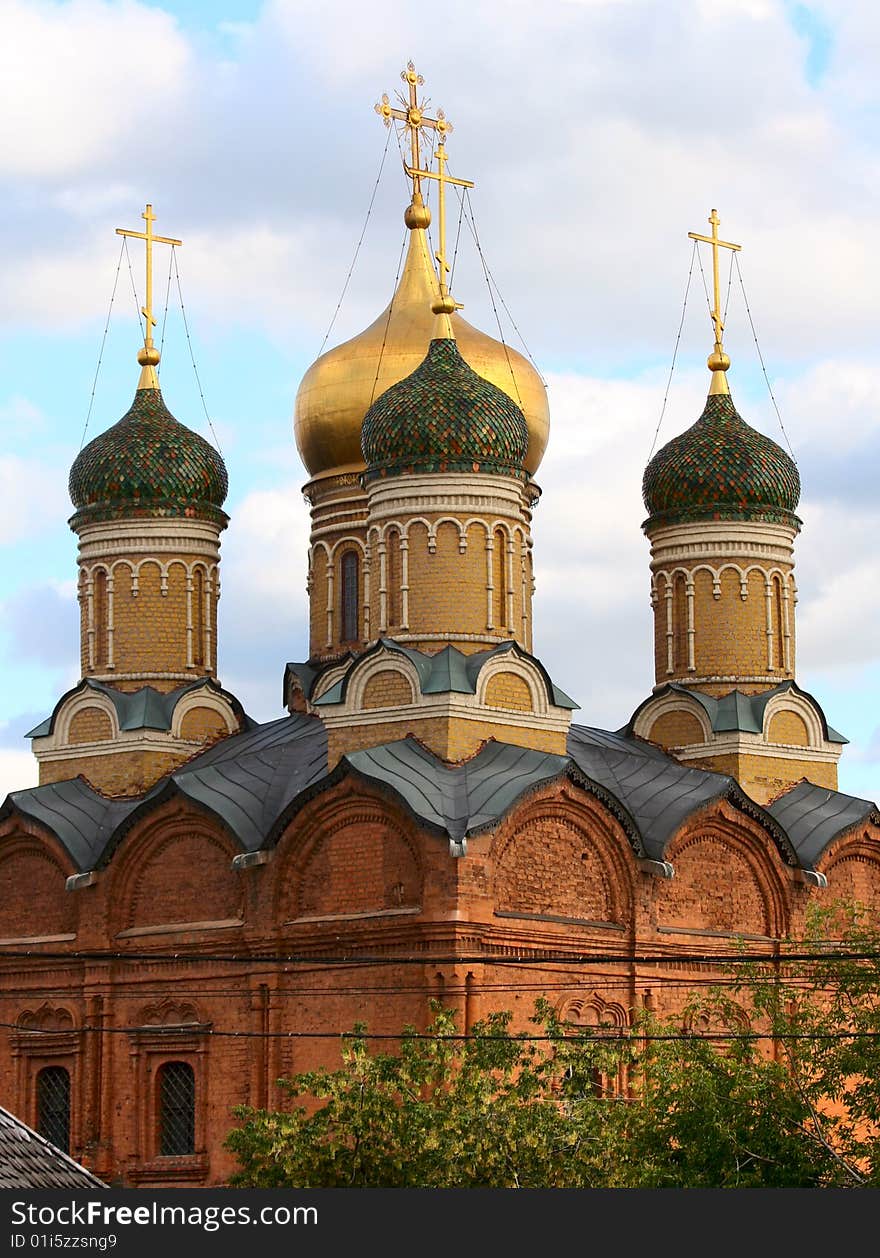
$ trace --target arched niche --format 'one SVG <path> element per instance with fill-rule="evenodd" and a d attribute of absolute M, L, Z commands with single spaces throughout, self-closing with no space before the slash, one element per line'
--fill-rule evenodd
<path fill-rule="evenodd" d="M 191 923 L 234 923 L 241 920 L 243 909 L 241 876 L 232 869 L 232 860 L 237 850 L 227 838 L 209 830 L 200 818 L 157 822 L 145 835 L 130 834 L 116 859 L 122 861 L 117 876 L 118 891 L 113 897 L 117 905 L 117 929 L 123 931 Z"/>
<path fill-rule="evenodd" d="M 612 823 L 591 806 L 576 808 L 566 801 L 537 801 L 513 818 L 511 824 L 497 836 L 493 846 L 495 912 L 500 915 L 547 918 L 598 923 L 624 924 L 629 917 L 631 901 L 631 879 L 619 854 L 627 840 L 612 831 Z"/>
<path fill-rule="evenodd" d="M 663 929 L 725 934 L 776 937 L 784 932 L 784 900 L 773 854 L 749 834 L 738 834 L 735 825 L 706 825 L 671 844 L 664 858 L 674 866 L 675 875 L 671 880 L 654 880 L 653 887 L 657 925 Z"/>
<path fill-rule="evenodd" d="M 76 930 L 76 899 L 65 890 L 66 877 L 75 871 L 72 865 L 65 867 L 48 844 L 28 835 L 11 835 L 0 842 L 0 939 L 9 939 L 74 935 Z"/>
<path fill-rule="evenodd" d="M 402 819 L 371 800 L 349 800 L 341 804 L 301 814 L 281 844 L 279 895 L 279 915 L 282 922 L 319 917 L 368 915 L 418 909 L 422 899 L 422 868 L 415 845 Z"/>

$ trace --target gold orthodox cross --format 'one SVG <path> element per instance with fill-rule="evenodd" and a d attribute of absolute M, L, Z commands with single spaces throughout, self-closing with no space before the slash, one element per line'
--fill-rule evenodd
<path fill-rule="evenodd" d="M 157 325 L 153 313 L 153 304 L 152 247 L 154 243 L 164 243 L 173 247 L 182 245 L 182 241 L 155 235 L 152 230 L 152 225 L 156 218 L 153 212 L 151 204 L 147 204 L 145 211 L 141 216 L 146 222 L 146 232 L 117 228 L 116 233 L 123 236 L 141 239 L 146 242 L 146 300 L 141 312 L 145 318 L 145 338 L 144 349 L 138 353 L 138 360 L 144 368 L 140 387 L 158 387 L 151 382 L 156 379 L 154 369 L 159 361 L 159 352 L 153 345 L 152 329 Z M 144 384 L 147 371 L 152 372 L 150 384 Z"/>
<path fill-rule="evenodd" d="M 719 248 L 725 248 L 739 252 L 743 246 L 718 239 L 718 228 L 720 221 L 717 210 L 713 208 L 708 220 L 712 227 L 712 236 L 707 236 L 689 232 L 688 237 L 694 240 L 711 244 L 713 253 L 714 307 L 711 313 L 714 327 L 715 343 L 714 353 L 709 360 L 709 369 L 726 371 L 729 366 L 729 360 L 723 350 L 722 342 L 724 326 L 721 316 L 719 274 Z"/>
<path fill-rule="evenodd" d="M 394 108 L 387 93 L 383 95 L 380 102 L 375 105 L 375 111 L 383 120 L 385 126 L 390 128 L 393 118 L 402 121 L 410 134 L 411 154 L 411 166 L 406 172 L 413 180 L 413 204 L 420 204 L 421 195 L 420 176 L 420 136 L 423 128 L 435 131 L 441 144 L 453 129 L 452 125 L 446 118 L 442 109 L 438 109 L 436 118 L 428 117 L 424 112 L 428 101 L 418 101 L 418 87 L 424 84 L 424 78 L 417 72 L 413 62 L 409 61 L 405 70 L 401 72 L 401 78 L 408 86 L 408 99 L 401 93 L 396 94 L 402 108 Z"/>
<path fill-rule="evenodd" d="M 450 314 L 461 307 L 461 303 L 455 302 L 448 290 L 446 278 L 450 270 L 446 257 L 445 186 L 449 184 L 466 188 L 473 188 L 473 182 L 452 177 L 446 173 L 445 166 L 448 159 L 445 149 L 445 142 L 442 137 L 436 148 L 437 172 L 406 168 L 407 174 L 413 177 L 418 176 L 438 181 L 439 248 L 435 254 L 439 270 L 440 298 L 431 306 L 435 314 Z"/>

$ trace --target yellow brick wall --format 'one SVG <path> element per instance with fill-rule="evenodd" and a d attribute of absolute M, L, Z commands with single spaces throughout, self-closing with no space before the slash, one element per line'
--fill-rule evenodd
<path fill-rule="evenodd" d="M 435 552 L 429 551 L 427 527 L 417 522 L 409 529 L 409 632 L 415 635 L 458 634 L 477 634 L 483 642 L 455 642 L 465 652 L 481 650 L 495 638 L 512 638 L 527 648 L 531 630 L 531 598 L 530 573 L 526 579 L 526 631 L 523 635 L 522 565 L 519 539 L 515 540 L 513 557 L 506 575 L 513 597 L 512 625 L 507 624 L 508 598 L 504 600 L 505 613 L 503 625 L 488 625 L 486 529 L 473 523 L 467 531 L 467 549 L 460 553 L 458 526 L 447 521 L 437 527 Z M 414 645 L 436 650 L 436 641 L 428 637 L 421 644 L 417 639 Z M 497 602 L 498 573 L 493 570 L 493 581 L 496 587 L 493 598 Z M 378 589 L 374 602 L 374 616 L 378 616 Z M 432 522 L 438 517 L 427 517 Z"/>
<path fill-rule="evenodd" d="M 390 708 L 412 704 L 414 700 L 411 683 L 404 675 L 397 670 L 388 669 L 377 673 L 368 681 L 364 690 L 362 705 L 363 709 L 373 709 Z"/>
<path fill-rule="evenodd" d="M 40 765 L 40 785 L 67 780 L 82 775 L 97 789 L 107 795 L 141 794 L 184 761 L 188 756 L 163 752 L 137 752 L 122 750 L 115 753 L 109 752 L 98 755 L 49 762 L 43 761 Z"/>
<path fill-rule="evenodd" d="M 703 743 L 705 736 L 699 721 L 693 714 L 682 711 L 664 713 L 652 724 L 648 736 L 651 741 L 664 748 L 680 747 Z"/>
<path fill-rule="evenodd" d="M 488 707 L 526 711 L 532 711 L 532 700 L 528 685 L 521 677 L 509 672 L 496 673 L 489 681 L 485 695 L 485 703 Z"/>
<path fill-rule="evenodd" d="M 202 665 L 188 666 L 187 611 L 187 579 L 185 567 L 199 561 L 198 555 L 182 552 L 172 560 L 167 579 L 167 593 L 162 593 L 160 563 L 134 555 L 127 557 L 136 564 L 140 561 L 136 595 L 133 591 L 132 573 L 126 564 L 116 564 L 113 575 L 113 669 L 96 657 L 95 668 L 88 668 L 87 608 L 83 605 L 81 655 L 84 675 L 120 676 L 119 689 L 131 691 L 146 683 L 141 680 L 124 680 L 123 674 L 175 673 L 198 677 L 216 671 L 216 599 L 213 581 L 209 592 L 205 582 L 204 613 L 211 630 L 208 655 Z M 179 678 L 149 678 L 149 684 L 164 693 L 182 684 Z M 196 656 L 197 635 L 204 635 L 204 626 L 196 623 L 196 597 L 193 593 L 193 651 Z"/>
<path fill-rule="evenodd" d="M 772 743 L 803 746 L 809 746 L 809 735 L 803 719 L 797 713 L 784 711 L 776 713 L 772 718 L 768 727 L 767 740 Z"/>
<path fill-rule="evenodd" d="M 329 745 L 329 767 L 333 767 L 345 752 L 367 748 L 402 739 L 411 733 L 442 759 L 455 762 L 473 755 L 484 741 L 490 739 L 561 755 L 565 754 L 566 733 L 530 728 L 528 724 L 518 725 L 511 723 L 499 724 L 441 717 L 426 717 L 419 719 L 403 719 L 328 731 Z"/>
<path fill-rule="evenodd" d="M 693 586 L 694 669 L 688 667 L 686 626 L 687 622 L 687 602 L 684 582 L 676 577 L 673 605 L 674 643 L 673 673 L 667 672 L 667 614 L 665 576 L 658 574 L 657 585 L 658 595 L 654 612 L 655 679 L 659 685 L 673 680 L 687 683 L 700 676 L 746 677 L 761 676 L 770 680 L 757 683 L 744 683 L 740 688 L 747 693 L 755 693 L 774 683 L 793 676 L 793 671 L 783 669 L 779 644 L 776 639 L 778 619 L 775 602 L 773 608 L 774 644 L 774 669 L 770 671 L 768 665 L 767 615 L 764 574 L 756 569 L 748 575 L 746 599 L 741 598 L 740 574 L 729 567 L 720 574 L 720 597 L 715 599 L 712 573 L 704 570 L 694 572 Z M 701 685 L 709 694 L 723 694 L 730 690 L 730 683 Z M 789 624 L 792 637 L 792 665 L 794 661 L 794 610 L 792 602 L 789 607 Z"/>
<path fill-rule="evenodd" d="M 838 778 L 837 765 L 833 763 L 767 757 L 732 753 L 733 754 L 704 757 L 686 763 L 733 776 L 752 799 L 763 805 L 769 803 L 789 787 L 804 779 L 816 785 L 836 790 Z"/>
<path fill-rule="evenodd" d="M 182 721 L 180 736 L 184 740 L 196 742 L 205 742 L 223 736 L 227 733 L 227 724 L 221 715 L 208 707 L 195 707 L 186 713 Z"/>
<path fill-rule="evenodd" d="M 95 742 L 110 739 L 112 735 L 112 724 L 109 715 L 97 707 L 90 707 L 76 713 L 70 723 L 68 741 L 70 745 Z"/>

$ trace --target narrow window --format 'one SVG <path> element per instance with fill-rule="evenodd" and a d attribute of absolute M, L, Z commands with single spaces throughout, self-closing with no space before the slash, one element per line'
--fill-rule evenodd
<path fill-rule="evenodd" d="M 193 589 L 193 657 L 194 665 L 199 667 L 204 666 L 205 660 L 204 644 L 205 640 L 205 578 L 203 569 L 199 568 L 194 572 Z"/>
<path fill-rule="evenodd" d="M 679 574 L 675 577 L 674 588 L 673 614 L 674 634 L 674 667 L 678 670 L 686 670 L 688 665 L 688 646 L 687 623 L 688 618 L 686 582 L 683 574 Z"/>
<path fill-rule="evenodd" d="M 396 530 L 392 530 L 388 535 L 386 551 L 386 572 L 387 602 L 388 614 L 387 618 L 389 627 L 399 626 L 401 622 L 401 584 L 400 535 Z"/>
<path fill-rule="evenodd" d="M 342 558 L 341 565 L 341 611 L 342 641 L 351 642 L 358 640 L 358 559 L 355 551 L 346 551 Z"/>
<path fill-rule="evenodd" d="M 782 584 L 779 576 L 774 576 L 773 580 L 775 613 L 775 626 L 776 650 L 774 662 L 777 670 L 784 672 L 785 667 L 784 609 Z"/>
<path fill-rule="evenodd" d="M 505 551 L 505 535 L 502 529 L 496 529 L 494 536 L 493 571 L 494 593 L 494 627 L 498 630 L 503 630 L 506 625 L 507 618 L 506 609 L 506 574 Z"/>
<path fill-rule="evenodd" d="M 158 1073 L 158 1088 L 159 1152 L 161 1156 L 178 1156 L 192 1154 L 195 1150 L 195 1082 L 193 1069 L 188 1063 L 173 1061 L 164 1063 Z"/>
<path fill-rule="evenodd" d="M 71 1093 L 69 1072 L 65 1067 L 53 1066 L 41 1069 L 37 1076 L 37 1131 L 64 1153 L 69 1153 L 70 1135 L 70 1101 Z"/>
<path fill-rule="evenodd" d="M 94 619 L 95 641 L 95 666 L 106 666 L 108 659 L 108 585 L 106 570 L 100 569 L 95 573 L 94 584 Z"/>

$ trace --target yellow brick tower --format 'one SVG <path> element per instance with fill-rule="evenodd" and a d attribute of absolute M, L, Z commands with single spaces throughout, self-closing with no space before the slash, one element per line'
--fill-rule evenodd
<path fill-rule="evenodd" d="M 311 477 L 303 489 L 313 516 L 309 554 L 310 658 L 317 663 L 362 650 L 378 636 L 390 632 L 406 640 L 409 617 L 417 614 L 408 588 L 419 564 L 430 562 L 435 582 L 441 585 L 462 567 L 453 556 L 464 555 L 463 565 L 480 569 L 483 574 L 483 600 L 486 604 L 492 590 L 502 605 L 496 612 L 469 621 L 463 641 L 529 640 L 526 605 L 532 594 L 527 532 L 514 524 L 509 502 L 500 505 L 497 533 L 489 540 L 467 524 L 474 512 L 461 503 L 447 512 L 442 493 L 436 496 L 417 545 L 395 520 L 402 510 L 394 501 L 375 508 L 376 527 L 367 535 L 367 494 L 361 479 L 365 466 L 361 445 L 361 427 L 367 410 L 390 387 L 411 374 L 424 359 L 434 328 L 433 304 L 439 300 L 441 285 L 432 260 L 426 233 L 432 218 L 422 196 L 422 181 L 437 175 L 421 170 L 421 141 L 428 130 L 442 143 L 452 128 L 441 110 L 431 119 L 419 97 L 420 77 L 411 63 L 401 74 L 405 87 L 397 109 L 385 97 L 376 108 L 386 125 L 400 124 L 410 144 L 412 197 L 404 218 L 410 237 L 405 263 L 391 303 L 363 333 L 323 354 L 306 372 L 296 396 L 294 428 L 300 456 Z M 503 391 L 523 411 L 529 431 L 525 470 L 534 475 L 546 447 L 549 429 L 547 394 L 539 374 L 521 354 L 468 324 L 455 308 L 450 315 L 453 337 L 471 369 Z M 441 624 L 434 642 L 448 641 L 449 624 Z M 522 570 L 528 570 L 526 595 L 522 589 Z"/>
<path fill-rule="evenodd" d="M 458 761 L 471 755 L 489 738 L 563 755 L 573 704 L 551 681 L 532 653 L 532 511 L 540 492 L 532 478 L 547 442 L 547 394 L 537 372 L 512 351 L 465 324 L 449 291 L 445 213 L 447 185 L 473 186 L 447 173 L 446 139 L 450 128 L 442 113 L 428 120 L 416 96 L 420 79 L 411 64 L 402 75 L 410 91 L 398 111 L 384 97 L 378 113 L 403 123 L 411 138 L 413 193 L 404 219 L 411 233 L 407 265 L 392 304 L 368 332 L 318 360 L 304 378 L 297 397 L 296 441 L 314 479 L 304 489 L 313 509 L 310 568 L 311 658 L 304 665 L 289 665 L 285 681 L 288 706 L 320 714 L 328 731 L 331 764 L 347 752 L 414 735 L 443 760 Z M 438 272 L 429 258 L 425 232 L 430 219 L 420 190 L 423 179 L 438 183 Z M 420 166 L 419 135 L 426 125 L 437 130 L 436 171 Z"/>
<path fill-rule="evenodd" d="M 835 788 L 842 738 L 829 728 L 818 703 L 795 684 L 795 618 L 794 541 L 802 523 L 796 514 L 801 485 L 796 465 L 780 446 L 748 425 L 735 410 L 726 378 L 731 361 L 723 349 L 718 272 L 718 248 L 740 249 L 718 238 L 718 214 L 711 210 L 712 236 L 689 235 L 712 246 L 715 287 L 714 324 L 715 346 L 708 360 L 712 383 L 703 413 L 691 428 L 665 445 L 651 460 L 644 473 L 643 496 L 649 515 L 643 526 L 651 544 L 651 600 L 654 611 L 655 691 L 633 718 L 633 730 L 675 752 L 678 756 L 733 775 L 761 803 L 802 778 Z"/>
<path fill-rule="evenodd" d="M 147 241 L 147 276 L 144 345 L 137 355 L 141 370 L 133 404 L 121 420 L 87 445 L 72 464 L 69 485 L 75 512 L 69 524 L 78 537 L 81 682 L 33 734 L 42 783 L 83 774 L 97 787 L 115 795 L 144 789 L 211 740 L 239 729 L 243 714 L 238 704 L 216 685 L 220 534 L 229 519 L 221 508 L 227 493 L 227 472 L 221 456 L 207 441 L 178 422 L 164 404 L 156 370 L 160 356 L 152 337 L 152 246 L 156 241 L 174 246 L 181 242 L 152 234 L 153 208 L 145 207 L 146 232 L 119 231 Z"/>

